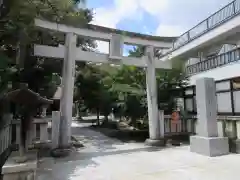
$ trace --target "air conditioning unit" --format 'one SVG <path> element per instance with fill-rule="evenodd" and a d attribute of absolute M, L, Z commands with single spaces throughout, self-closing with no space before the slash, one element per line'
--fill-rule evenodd
<path fill-rule="evenodd" d="M 120 61 L 122 59 L 123 51 L 123 37 L 121 35 L 117 34 L 112 34 L 112 36 L 110 42 L 109 55 L 109 59 L 112 61 Z"/>

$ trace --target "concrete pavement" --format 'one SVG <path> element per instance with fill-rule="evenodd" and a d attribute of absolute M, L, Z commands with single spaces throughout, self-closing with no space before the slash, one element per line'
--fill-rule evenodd
<path fill-rule="evenodd" d="M 240 159 L 240 155 L 234 154 L 212 158 L 189 152 L 189 146 L 173 147 L 168 147 L 160 149 L 148 147 L 140 143 L 123 143 L 115 139 L 109 138 L 100 133 L 83 126 L 76 123 L 73 129 L 73 134 L 84 143 L 85 147 L 73 153 L 68 157 L 60 159 L 47 158 L 43 158 L 39 164 L 39 169 L 37 175 L 37 180 L 157 180 L 161 179 L 166 180 L 174 180 L 178 179 L 185 180 L 227 180 L 238 179 L 239 175 Z"/>

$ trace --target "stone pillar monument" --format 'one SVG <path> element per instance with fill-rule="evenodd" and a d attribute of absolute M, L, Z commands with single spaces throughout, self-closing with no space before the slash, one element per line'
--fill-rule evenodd
<path fill-rule="evenodd" d="M 154 47 L 150 46 L 146 48 L 145 56 L 147 65 L 146 72 L 146 79 L 147 95 L 148 109 L 149 129 L 149 139 L 146 140 L 146 145 L 161 146 L 165 145 L 165 142 L 162 135 L 164 133 L 159 131 L 163 129 L 160 127 L 158 110 L 157 95 L 156 75 L 155 73 L 154 54 Z"/>
<path fill-rule="evenodd" d="M 190 136 L 190 150 L 197 153 L 208 156 L 217 156 L 224 155 L 229 153 L 229 149 L 228 138 L 224 137 L 218 137 L 217 118 L 217 104 L 216 91 L 215 82 L 213 78 L 201 78 L 196 81 L 196 97 L 198 117 L 197 124 L 197 129 L 196 127 L 197 135 L 195 136 Z"/>

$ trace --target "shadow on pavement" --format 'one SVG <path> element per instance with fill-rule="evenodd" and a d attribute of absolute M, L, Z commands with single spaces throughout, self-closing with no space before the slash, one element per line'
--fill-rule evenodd
<path fill-rule="evenodd" d="M 76 125 L 75 127 L 72 127 L 72 135 L 85 146 L 75 150 L 67 157 L 61 158 L 51 158 L 47 149 L 46 149 L 39 153 L 39 159 L 37 175 L 37 180 L 55 180 L 80 179 L 83 177 L 89 176 L 89 180 L 94 173 L 94 171 L 100 169 L 95 167 L 99 166 L 98 160 L 103 157 L 110 156 L 116 156 L 124 154 L 133 154 L 137 152 L 149 152 L 160 151 L 169 147 L 160 148 L 162 147 L 152 147 L 146 146 L 142 143 L 125 143 L 117 139 L 110 138 L 99 132 L 95 131 L 88 127 L 80 125 Z M 105 173 L 104 171 L 100 173 Z"/>

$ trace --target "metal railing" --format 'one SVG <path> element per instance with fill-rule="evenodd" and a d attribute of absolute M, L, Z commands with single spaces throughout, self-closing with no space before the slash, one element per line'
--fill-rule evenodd
<path fill-rule="evenodd" d="M 173 50 L 174 50 L 186 44 L 192 40 L 195 39 L 200 36 L 214 28 L 230 19 L 231 18 L 239 14 L 240 10 L 240 0 L 234 0 L 234 1 L 230 3 L 203 21 L 185 33 L 180 36 L 173 44 Z"/>
<path fill-rule="evenodd" d="M 240 48 L 239 48 L 232 50 L 228 52 L 221 54 L 217 56 L 212 57 L 200 62 L 196 63 L 197 64 L 188 65 L 185 70 L 187 76 L 189 76 L 196 73 L 202 72 L 208 70 L 225 65 L 239 60 L 240 58 Z"/>

